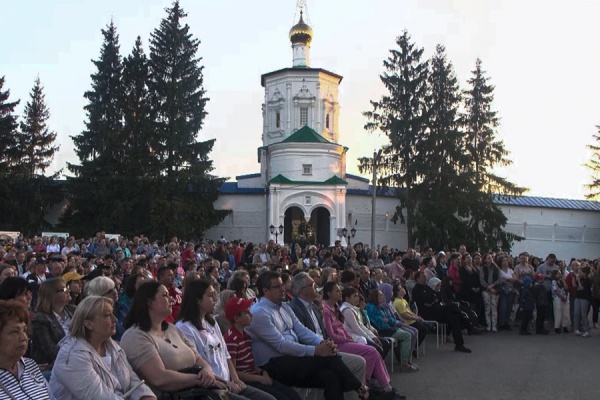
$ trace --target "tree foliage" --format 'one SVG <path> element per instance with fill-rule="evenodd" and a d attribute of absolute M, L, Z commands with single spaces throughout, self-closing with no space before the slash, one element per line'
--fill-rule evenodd
<path fill-rule="evenodd" d="M 214 209 L 213 203 L 218 197 L 218 189 L 225 180 L 211 175 L 213 168 L 209 155 L 215 140 L 199 141 L 197 137 L 206 115 L 201 58 L 197 56 L 200 41 L 191 35 L 189 26 L 181 21 L 187 16 L 176 0 L 151 37 L 149 58 L 144 54 L 141 38 L 137 39 L 131 54 L 122 59 L 116 29 L 112 22 L 102 33 L 104 37 L 99 59 L 94 62 L 97 70 L 92 76 L 92 88 L 84 94 L 88 100 L 86 130 L 73 138 L 80 164 L 68 166 L 75 176 L 69 179 L 70 204 L 62 220 L 63 226 L 71 232 L 81 233 L 99 229 L 127 235 L 133 235 L 142 232 L 146 235 L 165 238 L 173 236 L 198 237 L 208 228 L 220 222 L 227 213 Z"/>
<path fill-rule="evenodd" d="M 390 142 L 382 147 L 382 158 L 376 165 L 379 185 L 399 187 L 400 198 L 394 221 L 406 221 L 409 245 L 432 246 L 438 248 L 456 247 L 461 243 L 467 243 L 470 248 L 485 249 L 499 247 L 508 248 L 516 237 L 503 230 L 507 220 L 494 202 L 494 194 L 519 195 L 525 190 L 494 173 L 495 166 L 509 165 L 508 152 L 497 135 L 498 117 L 491 107 L 493 100 L 493 86 L 489 84 L 478 59 L 472 78 L 468 81 L 469 89 L 461 92 L 452 64 L 447 58 L 444 46 L 438 45 L 431 60 L 423 60 L 423 50 L 412 43 L 407 31 L 396 39 L 397 48 L 390 50 L 390 55 L 384 62 L 384 72 L 380 77 L 387 92 L 377 101 L 371 101 L 372 110 L 364 113 L 368 120 L 366 130 L 383 132 Z M 374 159 L 360 158 L 360 172 L 372 171 Z M 403 214 L 406 209 L 406 220 Z"/>
<path fill-rule="evenodd" d="M 585 195 L 587 199 L 596 199 L 600 197 L 600 126 L 596 126 L 599 132 L 598 134 L 592 135 L 595 143 L 587 146 L 592 152 L 592 156 L 589 161 L 584 165 L 591 170 L 592 175 L 592 179 L 591 183 L 584 185 L 589 191 L 589 193 Z"/>

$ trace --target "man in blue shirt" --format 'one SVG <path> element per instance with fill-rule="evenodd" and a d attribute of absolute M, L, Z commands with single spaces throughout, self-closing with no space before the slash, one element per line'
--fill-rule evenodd
<path fill-rule="evenodd" d="M 335 345 L 332 341 L 323 339 L 302 325 L 288 304 L 284 303 L 285 291 L 279 272 L 267 271 L 259 276 L 257 283 L 259 301 L 250 308 L 253 316 L 251 325 L 247 329 L 252 339 L 253 353 L 256 365 L 267 371 L 272 378 L 290 386 L 300 387 L 323 388 L 325 400 L 344 400 L 344 391 L 357 391 L 362 399 L 367 393 L 367 388 L 356 378 L 339 357 Z"/>

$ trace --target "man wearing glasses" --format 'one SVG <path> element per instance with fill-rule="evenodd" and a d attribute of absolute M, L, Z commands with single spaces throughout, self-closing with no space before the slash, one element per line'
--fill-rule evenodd
<path fill-rule="evenodd" d="M 284 303 L 285 292 L 279 272 L 265 271 L 258 278 L 257 285 L 259 300 L 251 309 L 253 319 L 248 331 L 253 340 L 252 346 L 256 365 L 267 371 L 272 378 L 290 386 L 324 388 L 325 400 L 343 400 L 345 391 L 366 391 L 361 381 L 364 379 L 364 359 L 361 380 L 357 379 L 338 355 L 335 345 L 329 340 L 325 340 L 304 326 L 298 319 L 288 304 Z"/>

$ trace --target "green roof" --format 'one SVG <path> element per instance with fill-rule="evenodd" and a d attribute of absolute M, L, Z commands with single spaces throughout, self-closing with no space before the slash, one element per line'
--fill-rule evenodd
<path fill-rule="evenodd" d="M 317 132 L 305 125 L 290 136 L 281 142 L 282 143 L 300 142 L 301 143 L 332 143 L 326 139 L 317 133 Z"/>
<path fill-rule="evenodd" d="M 308 185 L 345 185 L 349 184 L 346 181 L 335 175 L 328 179 L 324 181 L 295 181 L 291 180 L 280 174 L 272 178 L 268 183 L 283 184 Z"/>

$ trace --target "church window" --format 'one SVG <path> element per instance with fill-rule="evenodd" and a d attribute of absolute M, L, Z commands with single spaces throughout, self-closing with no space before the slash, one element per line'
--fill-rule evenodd
<path fill-rule="evenodd" d="M 301 108 L 300 109 L 300 126 L 303 126 L 308 125 L 308 109 L 307 107 L 303 107 Z"/>
<path fill-rule="evenodd" d="M 326 128 L 329 129 L 330 129 L 330 116 L 328 113 L 326 116 L 326 122 L 325 120 Z"/>
<path fill-rule="evenodd" d="M 312 164 L 303 164 L 303 175 L 312 175 Z"/>
<path fill-rule="evenodd" d="M 275 124 L 276 128 L 280 128 L 281 122 L 280 112 L 276 112 L 275 120 Z"/>
<path fill-rule="evenodd" d="M 311 205 L 312 203 L 312 201 L 311 196 L 305 196 L 305 205 Z"/>

